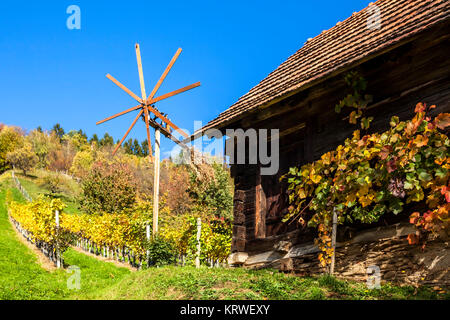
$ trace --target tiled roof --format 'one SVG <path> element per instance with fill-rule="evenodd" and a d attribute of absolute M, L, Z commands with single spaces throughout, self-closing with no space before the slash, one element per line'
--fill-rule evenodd
<path fill-rule="evenodd" d="M 450 18 L 450 1 L 446 0 L 379 0 L 357 13 L 353 13 L 350 17 L 312 39 L 308 40 L 304 46 L 291 56 L 257 85 L 225 111 L 193 135 L 197 136 L 199 133 L 211 128 L 222 128 L 247 112 L 270 104 L 286 95 L 300 90 L 309 84 L 358 62 L 390 47 L 442 21 Z M 381 28 L 368 28 L 368 21 L 376 12 L 375 5 L 380 10 Z"/>

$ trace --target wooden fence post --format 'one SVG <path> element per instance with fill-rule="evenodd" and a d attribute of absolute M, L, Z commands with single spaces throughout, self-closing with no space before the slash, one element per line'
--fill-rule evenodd
<path fill-rule="evenodd" d="M 197 238 L 196 236 L 197 244 L 197 251 L 195 263 L 196 264 L 196 268 L 199 268 L 200 266 L 200 256 L 201 248 L 200 244 L 201 230 L 201 219 L 199 218 L 197 218 Z"/>
<path fill-rule="evenodd" d="M 337 223 L 337 216 L 336 209 L 333 209 L 333 217 L 332 236 L 332 242 L 331 244 L 333 249 L 333 253 L 331 259 L 330 271 L 330 275 L 333 275 L 335 266 L 336 244 Z"/>

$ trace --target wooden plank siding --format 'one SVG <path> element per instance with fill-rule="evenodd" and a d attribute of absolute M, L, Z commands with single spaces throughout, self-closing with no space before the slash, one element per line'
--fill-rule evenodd
<path fill-rule="evenodd" d="M 339 74 L 329 80 L 300 92 L 265 109 L 251 112 L 228 128 L 280 129 L 280 168 L 278 174 L 273 176 L 259 176 L 259 165 L 232 165 L 232 174 L 235 181 L 234 222 L 232 251 L 259 252 L 265 250 L 281 239 L 288 239 L 295 243 L 310 241 L 314 236 L 314 231 L 300 228 L 294 223 L 288 224 L 280 222 L 289 207 L 286 184 L 278 180 L 292 167 L 316 160 L 324 153 L 334 149 L 359 128 L 348 123 L 346 118 L 351 110 L 345 110 L 339 115 L 334 110 L 334 106 L 344 97 L 348 90 L 343 79 L 344 74 Z M 419 102 L 436 105 L 433 115 L 443 112 L 450 112 L 450 60 L 448 56 L 450 49 L 450 24 L 447 22 L 424 32 L 416 39 L 361 64 L 356 69 L 368 82 L 366 93 L 373 95 L 374 99 L 367 111 L 366 115 L 375 117 L 369 132 L 380 132 L 388 129 L 390 117 L 397 115 L 402 120 L 413 118 L 415 105 Z"/>

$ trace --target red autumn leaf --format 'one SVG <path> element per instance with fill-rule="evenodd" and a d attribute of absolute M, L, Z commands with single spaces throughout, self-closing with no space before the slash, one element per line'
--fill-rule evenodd
<path fill-rule="evenodd" d="M 424 112 L 426 109 L 426 104 L 424 104 L 420 102 L 416 105 L 415 112 L 415 113 L 422 112 Z"/>
<path fill-rule="evenodd" d="M 387 171 L 390 173 L 394 172 L 397 168 L 397 165 L 395 159 L 393 159 L 387 162 Z"/>
<path fill-rule="evenodd" d="M 385 160 L 389 155 L 390 154 L 392 153 L 392 146 L 384 146 L 381 150 L 379 155 L 382 160 Z"/>
<path fill-rule="evenodd" d="M 417 222 L 420 216 L 420 213 L 418 212 L 413 212 L 415 213 L 411 214 L 410 219 L 410 223 L 415 225 Z"/>
<path fill-rule="evenodd" d="M 450 126 L 450 113 L 440 113 L 435 119 L 435 124 L 438 128 L 442 130 L 449 126 Z"/>
<path fill-rule="evenodd" d="M 446 186 L 443 186 L 441 189 L 441 194 L 444 195 L 445 198 L 448 203 L 450 202 L 450 188 Z"/>
<path fill-rule="evenodd" d="M 413 234 L 409 234 L 407 238 L 408 239 L 408 243 L 411 245 L 418 244 L 419 242 L 419 237 L 417 235 Z"/>

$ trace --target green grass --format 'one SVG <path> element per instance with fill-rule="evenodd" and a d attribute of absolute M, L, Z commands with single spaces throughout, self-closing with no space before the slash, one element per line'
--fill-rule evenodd
<path fill-rule="evenodd" d="M 51 272 L 42 269 L 33 253 L 19 241 L 8 219 L 5 204 L 6 189 L 11 189 L 15 201 L 24 201 L 18 190 L 14 188 L 9 174 L 5 174 L 0 177 L 0 299 L 150 299 L 249 299 L 253 300 L 300 299 L 356 299 L 360 300 L 383 299 L 449 299 L 449 296 L 438 295 L 430 289 L 424 287 L 417 290 L 411 287 L 400 287 L 387 284 L 378 289 L 368 290 L 364 283 L 344 281 L 328 276 L 314 277 L 300 277 L 284 274 L 274 270 L 261 270 L 255 271 L 238 268 L 234 269 L 179 267 L 170 266 L 133 272 L 125 268 L 120 268 L 111 263 L 103 262 L 70 249 L 63 254 L 66 265 L 78 266 L 81 271 L 81 289 L 77 291 L 67 289 L 67 280 L 71 275 L 64 270 L 58 270 Z M 33 190 L 32 180 L 28 186 Z"/>
<path fill-rule="evenodd" d="M 22 185 L 33 199 L 41 195 L 50 195 L 57 198 L 61 199 L 67 206 L 64 211 L 68 213 L 79 213 L 79 203 L 77 199 L 81 191 L 80 187 L 77 182 L 71 179 L 61 175 L 60 176 L 63 182 L 60 187 L 61 191 L 55 194 L 51 194 L 50 190 L 49 190 L 42 185 L 42 180 L 45 176 L 50 175 L 57 175 L 57 173 L 47 171 L 38 169 L 28 173 L 25 177 L 20 171 L 15 173 Z"/>
<path fill-rule="evenodd" d="M 240 268 L 234 269 L 219 269 L 169 266 L 161 268 L 155 268 L 132 273 L 106 291 L 96 296 L 97 299 L 152 299 L 156 300 L 163 299 L 218 299 L 223 300 L 227 299 L 278 300 L 295 300 L 349 299 L 364 300 L 387 299 L 436 299 L 440 297 L 426 287 L 416 291 L 413 287 L 402 287 L 387 285 L 382 285 L 381 289 L 367 290 L 365 283 L 343 281 L 327 275 L 319 277 L 300 277 L 284 274 L 274 270 L 263 270 L 253 271 Z"/>
<path fill-rule="evenodd" d="M 68 290 L 67 285 L 67 280 L 72 275 L 63 270 L 58 270 L 51 272 L 44 270 L 37 262 L 36 256 L 23 244 L 19 241 L 8 219 L 5 204 L 6 187 L 10 186 L 12 182 L 3 180 L 0 185 L 0 300 L 21 299 L 89 299 L 92 295 L 97 295 L 103 290 L 113 285 L 131 272 L 125 268 L 119 268 L 111 263 L 102 262 L 70 249 L 65 252 L 64 257 L 66 265 L 78 266 L 81 271 L 81 290 Z M 14 200 L 23 201 L 22 197 L 17 189 L 12 189 Z"/>

